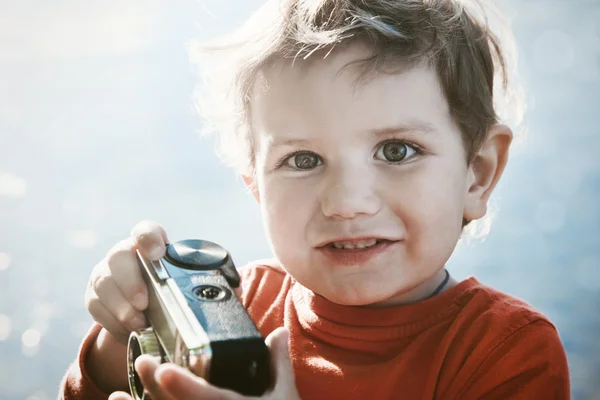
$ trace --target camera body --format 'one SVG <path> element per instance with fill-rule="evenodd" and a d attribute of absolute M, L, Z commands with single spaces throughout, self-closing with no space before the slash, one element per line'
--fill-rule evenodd
<path fill-rule="evenodd" d="M 246 395 L 257 396 L 262 394 L 270 387 L 271 376 L 269 351 L 260 333 L 233 291 L 240 283 L 239 275 L 229 253 L 217 244 L 202 240 L 184 240 L 167 245 L 166 257 L 156 261 L 145 259 L 138 250 L 137 255 L 141 273 L 147 285 L 149 300 L 145 315 L 151 325 L 148 329 L 131 333 L 128 345 L 128 369 L 130 390 L 134 399 L 148 399 L 134 367 L 135 359 L 142 354 L 151 354 L 160 362 L 171 362 L 186 368 L 215 385 Z"/>

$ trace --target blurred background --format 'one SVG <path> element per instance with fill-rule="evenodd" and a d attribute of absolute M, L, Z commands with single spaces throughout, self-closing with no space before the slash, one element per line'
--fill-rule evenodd
<path fill-rule="evenodd" d="M 0 0 L 0 399 L 55 399 L 60 381 L 92 320 L 84 308 L 84 291 L 91 270 L 113 244 L 127 236 L 136 221 L 153 218 L 166 226 L 172 240 L 201 236 L 220 243 L 231 252 L 238 265 L 269 255 L 257 207 L 232 171 L 220 165 L 213 152 L 212 138 L 198 138 L 201 122 L 193 110 L 192 94 L 197 81 L 185 47 L 191 39 L 204 39 L 226 32 L 259 5 L 260 1 L 178 0 L 53 0 Z M 527 138 L 513 155 L 496 196 L 496 219 L 486 240 L 461 245 L 450 262 L 450 269 L 459 279 L 474 274 L 482 281 L 528 301 L 549 316 L 556 324 L 569 355 L 574 400 L 600 399 L 600 166 L 597 155 L 600 150 L 600 0 L 503 0 L 499 5 L 510 14 L 519 46 L 520 72 L 528 90 Z"/>

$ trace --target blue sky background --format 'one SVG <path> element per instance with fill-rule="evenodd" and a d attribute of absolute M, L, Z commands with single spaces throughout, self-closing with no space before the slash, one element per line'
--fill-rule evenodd
<path fill-rule="evenodd" d="M 192 96 L 196 80 L 185 46 L 192 39 L 205 39 L 228 31 L 261 2 L 257 1 L 181 0 L 54 0 L 0 0 L 0 399 L 55 399 L 59 382 L 91 321 L 84 305 L 84 290 L 91 270 L 113 244 L 126 236 L 137 221 L 148 218 L 163 222 L 173 240 L 200 236 L 220 243 L 231 252 L 238 265 L 269 255 L 256 205 L 231 170 L 221 166 L 213 153 L 213 140 L 198 138 L 201 122 L 193 111 Z M 498 210 L 490 235 L 484 241 L 460 245 L 448 266 L 458 279 L 474 274 L 482 281 L 530 302 L 554 319 L 567 349 L 571 368 L 574 399 L 599 399 L 600 395 L 600 205 L 600 130 L 597 123 L 600 105 L 600 2 L 596 0 L 504 0 L 499 3 L 511 16 L 519 46 L 520 72 L 526 84 L 528 104 L 526 139 L 512 157 L 494 200 Z"/>

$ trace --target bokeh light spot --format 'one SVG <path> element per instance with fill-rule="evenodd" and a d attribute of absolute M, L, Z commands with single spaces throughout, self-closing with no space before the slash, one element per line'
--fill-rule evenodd
<path fill-rule="evenodd" d="M 9 254 L 5 252 L 0 252 L 0 271 L 3 271 L 8 269 L 10 265 L 11 261 L 11 258 Z"/>
<path fill-rule="evenodd" d="M 27 185 L 25 181 L 21 178 L 9 173 L 4 173 L 0 172 L 0 196 L 3 196 L 16 198 L 23 197 L 26 193 L 27 189 Z"/>
<path fill-rule="evenodd" d="M 27 329 L 22 335 L 22 342 L 25 347 L 33 348 L 34 347 L 38 346 L 41 340 L 41 335 L 37 330 L 33 329 Z"/>

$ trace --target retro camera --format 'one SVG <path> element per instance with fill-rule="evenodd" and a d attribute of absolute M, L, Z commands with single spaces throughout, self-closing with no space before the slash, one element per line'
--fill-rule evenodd
<path fill-rule="evenodd" d="M 149 395 L 145 394 L 142 383 L 134 367 L 135 360 L 142 354 L 150 354 L 162 363 L 171 362 L 186 368 L 216 386 L 229 389 L 245 395 L 256 396 L 263 394 L 270 386 L 270 354 L 263 338 L 232 289 L 239 286 L 240 278 L 229 253 L 217 244 L 202 240 L 185 240 L 167 245 L 165 257 L 157 261 L 150 261 L 137 252 L 137 256 L 142 275 L 148 288 L 149 303 L 145 315 L 150 324 L 149 328 L 131 333 L 128 344 L 128 370 L 130 391 L 134 399 L 149 400 Z"/>

